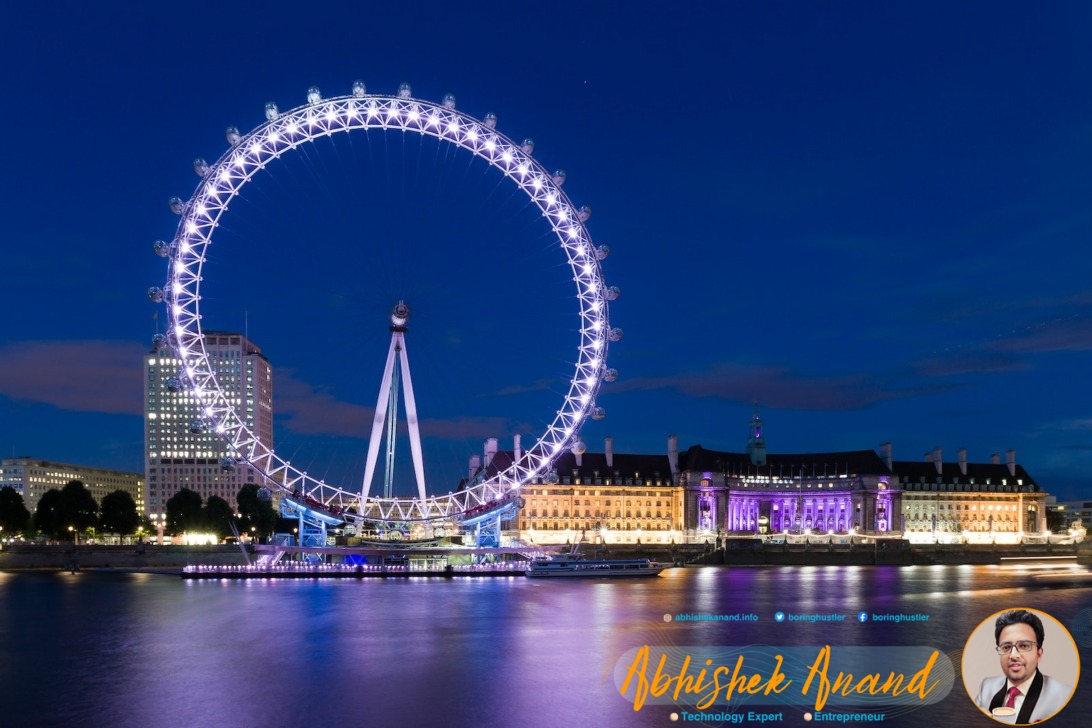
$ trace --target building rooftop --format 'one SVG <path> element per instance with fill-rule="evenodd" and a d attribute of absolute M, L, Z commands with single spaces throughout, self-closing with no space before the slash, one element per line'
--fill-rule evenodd
<path fill-rule="evenodd" d="M 680 470 L 694 472 L 726 473 L 730 476 L 744 476 L 795 477 L 802 474 L 806 477 L 824 477 L 828 476 L 890 473 L 883 459 L 873 450 L 790 454 L 766 453 L 766 465 L 753 465 L 749 453 L 726 452 L 706 449 L 700 445 L 694 445 L 680 455 Z"/>

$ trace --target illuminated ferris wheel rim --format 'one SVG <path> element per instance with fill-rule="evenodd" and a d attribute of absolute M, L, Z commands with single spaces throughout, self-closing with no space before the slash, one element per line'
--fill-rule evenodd
<path fill-rule="evenodd" d="M 181 379 L 198 404 L 201 419 L 193 428 L 209 428 L 226 441 L 234 459 L 254 464 L 274 485 L 340 511 L 352 505 L 364 520 L 426 520 L 444 518 L 510 498 L 517 487 L 545 476 L 566 447 L 583 452 L 578 432 L 585 419 L 604 415 L 595 402 L 602 380 L 616 375 L 605 366 L 608 344 L 621 338 L 621 330 L 609 328 L 608 304 L 620 291 L 605 286 L 600 261 L 608 251 L 594 246 L 585 224 L 590 208 L 576 208 L 561 188 L 565 172 L 550 173 L 531 156 L 533 142 L 518 144 L 495 129 L 496 117 L 489 113 L 482 122 L 455 109 L 454 97 L 448 94 L 440 104 L 413 98 L 406 83 L 395 96 L 367 94 L 362 83 L 356 82 L 351 95 L 322 99 L 316 87 L 309 89 L 307 103 L 282 114 L 273 103 L 266 105 L 266 121 L 245 135 L 230 126 L 226 132 L 231 146 L 213 165 L 195 159 L 194 168 L 202 180 L 188 202 L 173 197 L 169 205 L 181 218 L 172 243 L 157 243 L 156 252 L 169 259 L 168 278 L 165 289 L 151 288 L 150 297 L 167 305 L 168 333 L 154 337 L 156 349 L 172 348 L 182 363 Z M 200 326 L 199 285 L 207 248 L 220 219 L 243 187 L 268 164 L 301 145 L 341 132 L 382 129 L 417 133 L 451 143 L 486 161 L 515 183 L 541 211 L 557 237 L 573 271 L 581 317 L 579 355 L 567 395 L 546 432 L 511 465 L 458 493 L 424 499 L 362 498 L 360 493 L 326 484 L 291 465 L 262 444 L 242 420 L 218 384 Z"/>

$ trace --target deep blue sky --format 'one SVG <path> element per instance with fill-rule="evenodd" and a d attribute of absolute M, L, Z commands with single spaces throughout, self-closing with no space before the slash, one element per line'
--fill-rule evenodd
<path fill-rule="evenodd" d="M 622 377 L 601 392 L 609 417 L 583 430 L 593 452 L 611 434 L 618 452 L 662 452 L 671 432 L 682 444 L 740 451 L 753 401 L 761 408 L 772 453 L 861 449 L 892 441 L 896 459 L 916 459 L 939 445 L 951 460 L 960 446 L 977 462 L 1010 448 L 1047 490 L 1064 498 L 1092 497 L 1091 291 L 1092 175 L 1092 9 L 1082 3 L 657 3 L 326 3 L 314 11 L 297 3 L 0 5 L 0 65 L 4 70 L 5 184 L 0 270 L 0 452 L 131 470 L 143 469 L 140 361 L 156 325 L 144 290 L 166 276 L 150 242 L 174 233 L 166 198 L 194 191 L 193 157 L 215 158 L 225 150 L 224 126 L 255 127 L 269 99 L 291 109 L 314 83 L 328 96 L 347 93 L 355 78 L 382 94 L 408 80 L 419 98 L 438 100 L 450 90 L 471 115 L 499 114 L 498 129 L 516 139 L 535 137 L 539 161 L 568 171 L 566 190 L 577 205 L 592 205 L 592 238 L 612 247 L 605 274 L 625 292 L 610 310 L 627 335 L 610 353 Z M 559 404 L 555 390 L 570 372 L 571 299 L 563 261 L 502 185 L 459 155 L 380 135 L 318 148 L 258 181 L 213 255 L 203 291 L 206 328 L 248 328 L 274 364 L 278 449 L 322 473 L 361 472 L 369 417 L 387 347 L 386 308 L 400 295 L 414 306 L 409 347 L 431 462 L 463 464 L 487 435 L 531 437 Z"/>

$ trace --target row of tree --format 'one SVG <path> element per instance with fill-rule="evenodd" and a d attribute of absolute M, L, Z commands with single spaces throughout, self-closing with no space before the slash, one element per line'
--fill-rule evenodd
<path fill-rule="evenodd" d="M 72 538 L 72 532 L 87 533 L 93 530 L 122 535 L 130 535 L 152 530 L 152 525 L 138 513 L 137 505 L 129 493 L 119 490 L 104 496 L 100 505 L 82 482 L 74 479 L 60 489 L 50 489 L 40 496 L 34 515 L 29 512 L 21 495 L 8 485 L 0 489 L 0 532 L 11 535 L 40 535 L 56 539 Z M 166 532 L 173 535 L 189 532 L 211 532 L 223 537 L 232 533 L 232 521 L 241 532 L 264 538 L 277 529 L 280 520 L 269 499 L 263 497 L 257 485 L 247 484 L 237 493 L 238 519 L 227 500 L 213 495 L 204 504 L 198 492 L 187 489 L 179 490 L 166 504 Z"/>
<path fill-rule="evenodd" d="M 92 529 L 115 533 L 128 534 L 135 532 L 141 521 L 134 501 L 129 493 L 119 490 L 104 496 L 101 508 L 81 481 L 71 481 L 61 489 L 51 489 L 42 494 L 33 517 L 27 509 L 21 495 L 8 485 L 0 490 L 0 525 L 7 534 L 19 534 L 38 533 L 53 538 L 72 537 L 71 532 L 85 533 Z"/>
<path fill-rule="evenodd" d="M 217 496 L 212 496 L 203 504 L 200 494 L 184 487 L 166 502 L 166 532 L 174 534 L 193 532 L 211 532 L 223 537 L 232 533 L 231 524 L 233 520 L 240 533 L 250 533 L 263 538 L 273 533 L 277 528 L 280 520 L 269 499 L 262 499 L 259 487 L 253 484 L 244 485 L 236 497 L 239 513 L 238 519 L 227 501 Z"/>

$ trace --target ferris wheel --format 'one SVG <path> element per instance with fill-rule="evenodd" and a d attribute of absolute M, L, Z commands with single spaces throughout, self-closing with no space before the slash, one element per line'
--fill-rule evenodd
<path fill-rule="evenodd" d="M 197 158 L 192 166 L 201 180 L 190 199 L 170 198 L 169 208 L 181 218 L 172 241 L 157 241 L 154 252 L 168 261 L 166 284 L 149 289 L 149 298 L 166 306 L 167 330 L 152 337 L 155 350 L 171 350 L 182 363 L 177 382 L 191 393 L 199 414 L 192 427 L 215 433 L 233 455 L 221 461 L 225 470 L 245 464 L 257 469 L 265 482 L 343 520 L 401 522 L 446 520 L 465 514 L 479 514 L 513 502 L 524 484 L 539 481 L 552 482 L 554 461 L 567 449 L 580 455 L 586 449 L 578 434 L 588 418 L 601 419 L 606 413 L 596 402 L 602 382 L 615 380 L 618 371 L 607 366 L 608 345 L 622 338 L 622 331 L 609 325 L 609 303 L 619 297 L 619 288 L 605 284 L 601 262 L 610 252 L 606 246 L 595 247 L 585 224 L 592 211 L 586 206 L 577 208 L 562 189 L 565 171 L 549 172 L 532 157 L 534 142 L 527 138 L 519 144 L 496 129 L 497 117 L 491 113 L 479 120 L 456 109 L 455 98 L 450 93 L 439 103 L 413 98 L 409 84 L 402 84 L 395 95 L 370 94 L 359 80 L 348 95 L 324 99 L 316 86 L 307 90 L 306 103 L 283 113 L 272 101 L 265 106 L 265 121 L 246 134 L 231 126 L 225 131 L 230 148 L 213 163 Z M 501 173 L 508 184 L 522 192 L 548 222 L 556 248 L 570 266 L 579 308 L 577 361 L 560 405 L 540 436 L 505 469 L 485 473 L 472 486 L 455 493 L 418 498 L 370 497 L 355 483 L 327 483 L 294 466 L 257 438 L 219 384 L 202 329 L 201 280 L 213 238 L 230 206 L 249 182 L 276 160 L 327 136 L 373 130 L 418 135 L 466 150 Z"/>

